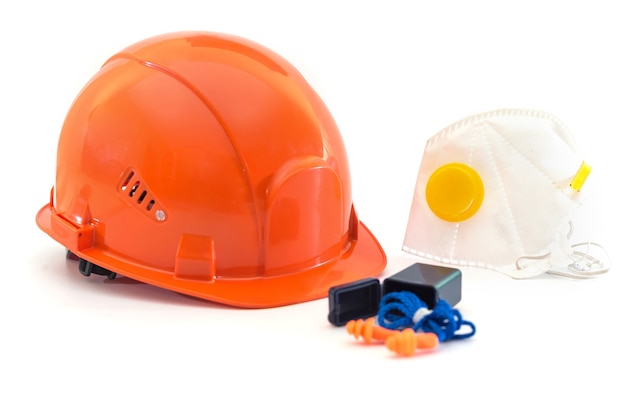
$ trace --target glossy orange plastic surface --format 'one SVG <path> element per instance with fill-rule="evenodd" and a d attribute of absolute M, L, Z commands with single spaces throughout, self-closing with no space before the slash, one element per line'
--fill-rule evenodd
<path fill-rule="evenodd" d="M 353 207 L 348 160 L 340 132 L 323 102 L 293 66 L 266 47 L 238 37 L 213 33 L 191 32 L 161 35 L 132 45 L 109 59 L 79 94 L 68 113 L 59 139 L 56 182 L 49 202 L 36 214 L 39 227 L 79 257 L 124 276 L 197 297 L 242 307 L 266 307 L 284 305 L 325 297 L 330 287 L 379 274 L 387 264 L 384 252 L 370 231 L 360 222 Z"/>

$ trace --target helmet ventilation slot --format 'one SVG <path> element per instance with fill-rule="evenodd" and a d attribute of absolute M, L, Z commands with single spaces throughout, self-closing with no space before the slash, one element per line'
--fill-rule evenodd
<path fill-rule="evenodd" d="M 167 217 L 164 208 L 160 206 L 135 169 L 127 169 L 121 177 L 122 180 L 119 184 L 118 191 L 125 200 L 131 203 L 152 219 L 162 223 Z"/>
<path fill-rule="evenodd" d="M 141 204 L 145 198 L 147 194 L 147 192 L 145 189 L 141 194 L 138 199 L 138 203 Z"/>
<path fill-rule="evenodd" d="M 120 187 L 121 191 L 125 191 L 129 183 L 134 175 L 134 171 L 131 170 L 128 174 L 123 182 Z"/>
<path fill-rule="evenodd" d="M 132 187 L 129 193 L 129 196 L 132 197 L 134 196 L 136 192 L 140 185 L 140 182 L 135 182 L 135 183 Z"/>

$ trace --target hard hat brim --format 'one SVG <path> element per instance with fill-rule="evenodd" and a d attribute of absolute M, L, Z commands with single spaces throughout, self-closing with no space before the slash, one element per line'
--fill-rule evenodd
<path fill-rule="evenodd" d="M 213 280 L 191 280 L 176 278 L 174 272 L 145 267 L 97 246 L 85 246 L 85 242 L 91 240 L 88 227 L 83 231 L 77 231 L 72 226 L 65 231 L 56 226 L 57 222 L 53 222 L 53 217 L 58 217 L 52 205 L 48 204 L 37 213 L 36 220 L 39 227 L 50 236 L 67 247 L 67 249 L 81 258 L 123 276 L 187 295 L 223 304 L 245 308 L 267 308 L 299 303 L 327 297 L 329 288 L 368 277 L 375 277 L 383 271 L 387 262 L 385 253 L 378 241 L 365 225 L 359 221 L 357 239 L 350 242 L 349 247 L 340 256 L 325 263 L 306 270 L 281 275 L 253 277 L 217 277 Z"/>

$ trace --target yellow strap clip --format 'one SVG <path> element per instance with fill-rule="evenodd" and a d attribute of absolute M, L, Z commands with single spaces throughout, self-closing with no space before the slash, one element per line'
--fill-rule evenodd
<path fill-rule="evenodd" d="M 570 187 L 577 192 L 580 192 L 581 189 L 592 169 L 590 165 L 583 161 L 579 169 L 573 178 L 570 184 Z"/>

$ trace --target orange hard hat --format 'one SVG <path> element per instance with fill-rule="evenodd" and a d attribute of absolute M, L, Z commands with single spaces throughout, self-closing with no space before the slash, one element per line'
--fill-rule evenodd
<path fill-rule="evenodd" d="M 340 133 L 326 106 L 297 70 L 283 58 L 263 46 L 235 36 L 202 32 L 164 34 L 132 45 L 109 59 L 78 95 L 68 113 L 59 138 L 56 180 L 49 203 L 38 212 L 36 220 L 40 228 L 78 257 L 81 273 L 118 274 L 192 296 L 241 307 L 272 307 L 325 297 L 330 287 L 379 274 L 386 265 L 386 256 L 373 234 L 358 220 L 352 201 L 348 159 Z"/>

